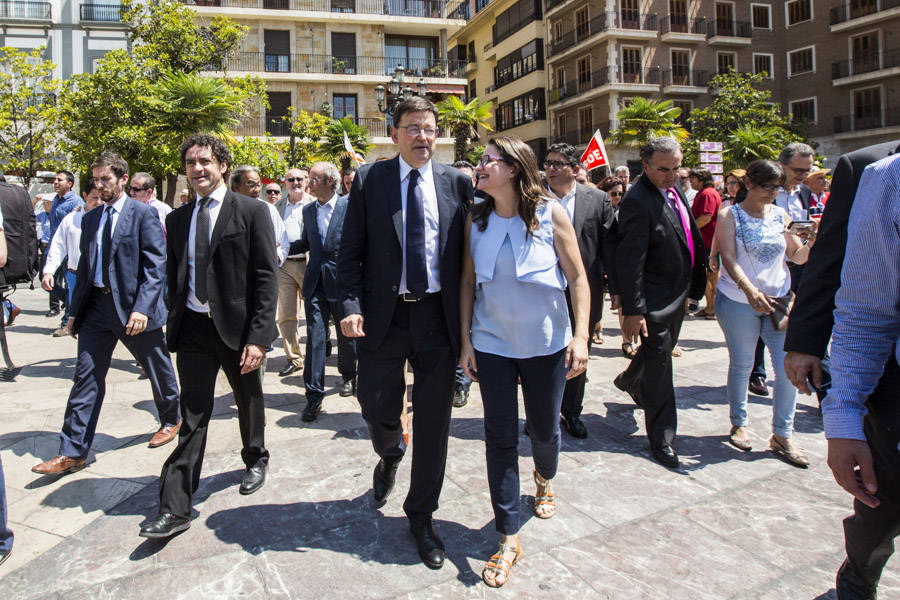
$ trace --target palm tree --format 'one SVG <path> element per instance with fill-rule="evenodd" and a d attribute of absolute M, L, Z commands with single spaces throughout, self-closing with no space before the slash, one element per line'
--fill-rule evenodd
<path fill-rule="evenodd" d="M 370 135 L 368 130 L 365 126 L 356 124 L 349 116 L 344 118 L 331 120 L 325 127 L 324 138 L 319 147 L 320 152 L 331 160 L 335 161 L 340 160 L 341 168 L 348 168 L 352 159 L 345 147 L 344 136 L 345 132 L 353 149 L 365 156 L 374 146 L 370 141 Z"/>
<path fill-rule="evenodd" d="M 758 126 L 746 124 L 730 132 L 726 144 L 726 151 L 729 165 L 737 167 L 743 167 L 756 160 L 763 159 L 774 160 L 778 156 L 781 146 L 778 142 L 782 133 L 777 128 L 769 126 Z"/>
<path fill-rule="evenodd" d="M 455 161 L 462 161 L 467 159 L 467 149 L 470 141 L 478 139 L 477 128 L 481 126 L 488 131 L 493 131 L 487 120 L 491 117 L 490 102 L 481 102 L 477 97 L 465 104 L 458 96 L 451 95 L 437 105 L 439 113 L 439 126 L 445 130 L 452 133 L 455 139 L 454 149 Z"/>
<path fill-rule="evenodd" d="M 612 143 L 619 145 L 635 145 L 640 146 L 657 137 L 672 137 L 682 143 L 690 134 L 676 121 L 682 112 L 680 108 L 674 107 L 672 100 L 656 100 L 639 97 L 635 97 L 627 105 L 618 111 L 617 116 L 619 127 L 611 133 L 609 138 Z"/>

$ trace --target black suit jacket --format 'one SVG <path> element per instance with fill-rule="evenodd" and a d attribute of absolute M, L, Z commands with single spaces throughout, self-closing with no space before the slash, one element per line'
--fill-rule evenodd
<path fill-rule="evenodd" d="M 397 304 L 402 267 L 403 220 L 401 198 L 399 157 L 363 166 L 358 172 L 351 187 L 338 258 L 338 279 L 343 315 L 363 314 L 365 337 L 358 340 L 362 348 L 372 351 L 380 346 L 387 332 Z M 439 216 L 439 259 L 441 296 L 452 348 L 459 354 L 459 293 L 465 219 L 473 198 L 472 180 L 457 169 L 432 161 Z"/>
<path fill-rule="evenodd" d="M 317 220 L 317 202 L 309 203 L 302 208 L 303 228 L 301 238 L 290 245 L 289 255 L 309 252 L 302 292 L 304 298 L 311 298 L 320 282 L 328 302 L 338 302 L 339 296 L 337 277 L 337 258 L 342 236 L 343 225 L 348 203 L 347 197 L 338 197 L 335 203 L 324 241 L 320 236 Z"/>
<path fill-rule="evenodd" d="M 790 317 L 786 335 L 785 350 L 799 352 L 820 357 L 824 356 L 832 331 L 834 320 L 835 296 L 841 284 L 841 270 L 846 249 L 848 221 L 861 176 L 866 166 L 900 150 L 900 140 L 859 149 L 841 156 L 834 170 L 830 195 L 820 223 L 816 242 L 811 251 Z"/>
<path fill-rule="evenodd" d="M 224 198 L 211 236 L 209 262 L 206 274 L 210 313 L 222 341 L 232 350 L 239 350 L 248 343 L 268 347 L 274 339 L 278 270 L 273 227 L 266 205 L 258 200 L 227 191 Z M 166 220 L 167 238 L 167 273 L 169 316 L 167 328 L 167 340 L 170 351 L 177 351 L 180 330 L 188 293 L 188 239 L 195 200 L 169 213 Z"/>
<path fill-rule="evenodd" d="M 576 184 L 575 203 L 573 223 L 580 252 L 590 287 L 591 299 L 589 326 L 591 332 L 602 311 L 604 267 L 603 249 L 609 225 L 613 217 L 613 209 L 607 194 L 601 190 L 580 184 Z"/>
<path fill-rule="evenodd" d="M 644 173 L 628 191 L 620 204 L 618 218 L 619 240 L 616 250 L 616 271 L 617 287 L 621 294 L 625 316 L 644 315 L 651 321 L 666 321 L 677 311 L 683 311 L 686 298 L 699 299 L 705 290 L 706 278 L 705 254 L 701 235 L 691 212 L 687 210 L 693 242 L 695 260 L 692 268 L 690 253 L 680 218 L 671 210 L 660 192 Z M 687 203 L 679 190 L 680 201 L 687 207 Z"/>

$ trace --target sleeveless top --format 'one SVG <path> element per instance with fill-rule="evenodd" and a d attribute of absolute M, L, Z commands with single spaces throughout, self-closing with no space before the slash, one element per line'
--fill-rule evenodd
<path fill-rule="evenodd" d="M 732 213 L 735 223 L 735 237 L 736 259 L 751 283 L 764 293 L 772 297 L 786 296 L 791 287 L 791 278 L 785 259 L 786 245 L 784 230 L 789 220 L 786 210 L 773 204 L 768 207 L 762 219 L 750 215 L 739 205 L 733 205 L 727 208 Z M 746 295 L 740 290 L 727 271 L 723 267 L 716 289 L 730 299 L 747 304 Z"/>
<path fill-rule="evenodd" d="M 491 212 L 484 232 L 473 224 L 470 234 L 470 248 L 474 263 L 476 280 L 471 342 L 478 351 L 518 359 L 554 354 L 568 346 L 572 336 L 565 294 L 567 283 L 559 265 L 553 242 L 552 205 L 549 201 L 537 207 L 536 214 L 540 227 L 526 237 L 526 226 L 519 215 L 505 219 Z"/>

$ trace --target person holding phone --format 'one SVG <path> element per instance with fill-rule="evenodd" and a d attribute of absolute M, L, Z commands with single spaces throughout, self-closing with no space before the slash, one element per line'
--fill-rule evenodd
<path fill-rule="evenodd" d="M 785 178 L 784 171 L 780 164 L 764 159 L 749 164 L 745 178 L 747 197 L 742 203 L 728 207 L 720 213 L 715 237 L 724 268 L 717 286 L 716 310 L 729 352 L 729 366 L 727 388 L 731 420 L 730 442 L 737 448 L 749 451 L 752 447 L 751 434 L 748 428 L 747 408 L 748 396 L 746 382 L 753 366 L 755 346 L 760 335 L 770 351 L 775 369 L 775 389 L 773 407 L 773 434 L 769 442 L 770 449 L 796 466 L 806 467 L 810 462 L 792 439 L 796 392 L 784 370 L 784 348 L 785 330 L 775 325 L 785 313 L 771 315 L 785 308 L 791 296 L 791 276 L 786 260 L 796 264 L 805 264 L 815 237 L 815 229 L 789 228 L 790 218 L 785 210 L 774 204 L 775 197 Z M 801 232 L 806 241 L 794 231 Z"/>

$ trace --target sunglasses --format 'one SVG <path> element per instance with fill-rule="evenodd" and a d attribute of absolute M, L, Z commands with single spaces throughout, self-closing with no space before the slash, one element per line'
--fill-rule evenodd
<path fill-rule="evenodd" d="M 302 178 L 297 177 L 293 177 L 291 178 L 286 178 L 285 181 L 290 183 L 301 182 L 305 180 Z"/>
<path fill-rule="evenodd" d="M 621 197 L 625 194 L 622 192 L 610 192 L 607 194 L 611 197 Z"/>
<path fill-rule="evenodd" d="M 131 193 L 135 193 L 148 190 L 151 188 L 143 187 L 137 187 L 131 186 L 130 185 L 129 190 Z"/>
<path fill-rule="evenodd" d="M 543 163 L 544 169 L 561 169 L 565 167 L 570 165 L 568 162 L 556 160 L 548 160 Z"/>
<path fill-rule="evenodd" d="M 266 190 L 266 194 L 281 194 L 281 190 L 279 189 L 269 189 L 271 190 Z"/>

